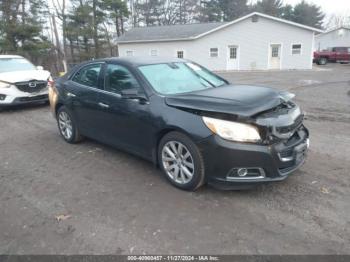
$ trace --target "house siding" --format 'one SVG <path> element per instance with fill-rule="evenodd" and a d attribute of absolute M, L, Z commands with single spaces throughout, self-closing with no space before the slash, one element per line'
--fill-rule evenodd
<path fill-rule="evenodd" d="M 317 35 L 315 38 L 315 50 L 319 50 L 319 51 L 334 47 L 350 47 L 350 30 L 348 29 L 343 28 L 343 29 L 334 30 L 334 31 L 328 33 Z M 341 30 L 343 30 L 343 35 L 341 35 Z"/>
<path fill-rule="evenodd" d="M 127 50 L 134 50 L 134 55 L 141 56 L 148 56 L 151 49 L 157 49 L 160 56 L 168 56 L 175 57 L 177 50 L 184 50 L 185 58 L 198 63 L 212 70 L 221 71 L 227 69 L 228 50 L 228 46 L 233 45 L 239 46 L 238 56 L 239 58 L 239 70 L 264 70 L 269 69 L 269 52 L 270 44 L 282 44 L 281 57 L 281 69 L 312 69 L 312 57 L 314 33 L 312 31 L 300 28 L 262 17 L 259 17 L 258 23 L 253 23 L 251 19 L 247 19 L 207 35 L 195 40 L 185 41 L 138 43 L 119 44 L 119 52 L 121 56 L 125 56 Z M 302 55 L 292 55 L 292 44 L 302 44 Z M 219 56 L 211 59 L 209 49 L 215 47 L 219 48 Z"/>

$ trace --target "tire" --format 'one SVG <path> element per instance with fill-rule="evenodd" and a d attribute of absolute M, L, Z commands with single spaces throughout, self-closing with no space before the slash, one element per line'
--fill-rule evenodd
<path fill-rule="evenodd" d="M 318 64 L 321 65 L 326 65 L 328 63 L 328 59 L 326 58 L 321 58 L 318 60 Z"/>
<path fill-rule="evenodd" d="M 71 144 L 74 144 L 79 142 L 82 140 L 82 136 L 80 134 L 75 121 L 70 111 L 64 106 L 63 106 L 58 109 L 57 114 L 57 122 L 59 131 L 61 135 L 65 141 Z"/>
<path fill-rule="evenodd" d="M 205 181 L 205 169 L 203 157 L 198 148 L 190 138 L 179 132 L 170 132 L 161 139 L 158 149 L 158 157 L 159 165 L 165 176 L 171 184 L 180 189 L 188 191 L 194 191 L 203 185 Z"/>

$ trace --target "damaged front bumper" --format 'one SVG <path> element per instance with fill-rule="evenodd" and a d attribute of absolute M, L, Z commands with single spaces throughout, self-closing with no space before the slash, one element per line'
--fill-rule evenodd
<path fill-rule="evenodd" d="M 203 154 L 206 165 L 207 182 L 222 189 L 240 189 L 249 188 L 258 184 L 270 182 L 281 181 L 285 179 L 296 170 L 304 163 L 309 145 L 309 132 L 302 124 L 290 138 L 270 145 L 263 145 L 240 143 L 225 140 L 216 135 L 211 136 L 198 144 L 200 149 Z"/>

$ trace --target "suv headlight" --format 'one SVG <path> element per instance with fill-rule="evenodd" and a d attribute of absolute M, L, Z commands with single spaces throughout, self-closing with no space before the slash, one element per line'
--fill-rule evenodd
<path fill-rule="evenodd" d="M 0 88 L 9 88 L 11 86 L 10 83 L 2 81 L 0 81 Z"/>
<path fill-rule="evenodd" d="M 202 117 L 205 124 L 214 134 L 216 134 L 222 138 L 227 140 L 241 142 L 257 142 L 261 140 L 258 128 L 252 125 L 235 122 L 218 119 L 207 117 Z"/>

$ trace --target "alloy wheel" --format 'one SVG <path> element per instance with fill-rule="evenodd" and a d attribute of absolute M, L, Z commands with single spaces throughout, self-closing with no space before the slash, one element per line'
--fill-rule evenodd
<path fill-rule="evenodd" d="M 176 141 L 170 141 L 165 144 L 162 150 L 162 163 L 167 175 L 175 182 L 181 184 L 185 184 L 189 183 L 192 179 L 194 175 L 195 170 L 193 157 L 187 147 L 181 143 Z"/>
<path fill-rule="evenodd" d="M 73 130 L 72 121 L 70 117 L 66 112 L 62 111 L 61 113 L 60 111 L 58 118 L 59 126 L 61 133 L 64 137 L 65 139 L 69 140 L 71 139 L 73 134 Z"/>

